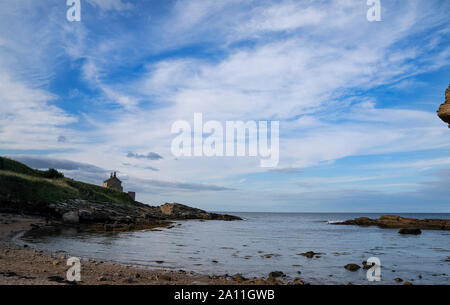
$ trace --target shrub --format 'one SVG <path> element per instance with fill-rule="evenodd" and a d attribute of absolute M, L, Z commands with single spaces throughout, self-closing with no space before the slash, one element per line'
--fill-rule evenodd
<path fill-rule="evenodd" d="M 42 176 L 45 178 L 54 179 L 60 178 L 64 178 L 64 174 L 60 172 L 59 173 L 56 169 L 50 168 L 49 170 L 42 172 Z"/>

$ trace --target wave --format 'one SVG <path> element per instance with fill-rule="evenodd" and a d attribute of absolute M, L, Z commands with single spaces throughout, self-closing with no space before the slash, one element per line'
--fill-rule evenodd
<path fill-rule="evenodd" d="M 340 220 L 330 220 L 326 222 L 329 224 L 334 224 L 341 223 L 344 221 Z"/>

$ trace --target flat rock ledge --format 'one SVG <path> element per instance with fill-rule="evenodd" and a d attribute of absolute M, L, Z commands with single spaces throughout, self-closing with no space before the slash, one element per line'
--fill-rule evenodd
<path fill-rule="evenodd" d="M 360 217 L 355 219 L 338 222 L 334 222 L 329 224 L 336 225 L 347 225 L 370 226 L 377 226 L 383 228 L 417 229 L 430 230 L 450 230 L 450 220 L 444 219 L 423 219 L 407 218 L 399 216 L 391 215 L 385 215 L 377 219 L 373 219 L 366 217 Z"/>

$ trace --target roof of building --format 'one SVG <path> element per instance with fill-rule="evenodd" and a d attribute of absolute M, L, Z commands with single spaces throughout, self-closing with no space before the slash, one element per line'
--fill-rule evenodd
<path fill-rule="evenodd" d="M 112 177 L 108 179 L 103 182 L 108 182 L 116 180 L 117 181 L 121 183 L 122 181 L 116 177 Z"/>
<path fill-rule="evenodd" d="M 119 181 L 117 182 L 122 183 L 122 181 L 116 177 L 116 172 L 114 172 L 114 175 L 112 172 L 110 178 L 104 181 L 104 182 Z"/>

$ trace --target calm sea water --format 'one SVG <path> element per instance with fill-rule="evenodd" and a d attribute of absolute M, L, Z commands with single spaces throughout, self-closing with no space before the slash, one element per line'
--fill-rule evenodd
<path fill-rule="evenodd" d="M 377 227 L 365 227 L 330 225 L 328 221 L 345 220 L 363 216 L 378 218 L 381 214 L 272 213 L 232 213 L 246 219 L 243 221 L 178 221 L 173 228 L 156 231 L 90 234 L 69 230 L 43 235 L 22 237 L 20 241 L 28 243 L 39 249 L 54 251 L 64 251 L 82 258 L 92 258 L 108 260 L 154 268 L 183 270 L 209 274 L 231 274 L 240 273 L 248 277 L 259 276 L 267 276 L 270 271 L 282 271 L 289 277 L 300 277 L 308 283 L 343 284 L 349 282 L 367 284 L 366 270 L 361 269 L 356 272 L 347 271 L 344 266 L 349 263 L 356 263 L 361 265 L 362 261 L 374 256 L 381 260 L 382 279 L 381 284 L 395 284 L 394 278 L 398 277 L 417 284 L 450 284 L 450 262 L 444 262 L 450 255 L 450 232 L 425 230 L 418 236 L 397 234 L 398 229 L 381 229 Z M 450 214 L 399 214 L 406 217 L 425 218 L 441 218 L 450 219 Z M 308 251 L 321 252 L 321 257 L 310 259 L 297 254 Z"/>

